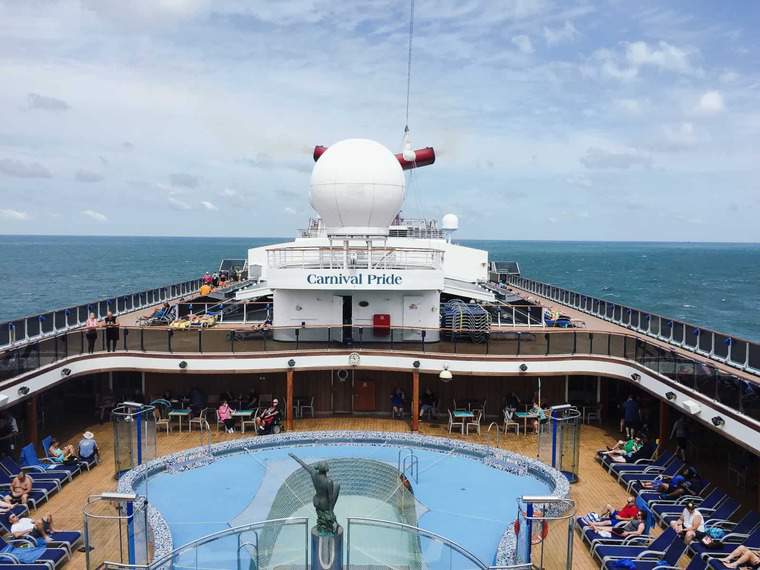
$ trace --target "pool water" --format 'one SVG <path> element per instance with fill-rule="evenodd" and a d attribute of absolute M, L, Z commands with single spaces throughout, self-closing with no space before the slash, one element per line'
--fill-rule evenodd
<path fill-rule="evenodd" d="M 209 465 L 175 473 L 161 472 L 141 481 L 136 487 L 162 514 L 170 528 L 175 548 L 208 534 L 242 524 L 265 520 L 285 511 L 287 516 L 310 516 L 310 527 L 316 522 L 311 501 L 312 489 L 291 490 L 287 487 L 300 467 L 287 453 L 292 452 L 308 463 L 323 460 L 357 459 L 356 466 L 377 461 L 391 467 L 396 474 L 400 447 L 356 444 L 333 444 L 329 445 L 291 445 L 221 456 Z M 487 563 L 493 562 L 499 541 L 507 528 L 515 519 L 518 497 L 525 495 L 547 495 L 553 491 L 548 483 L 533 476 L 520 476 L 487 466 L 475 458 L 424 448 L 415 448 L 414 453 L 418 459 L 418 481 L 408 472 L 416 502 L 412 510 L 416 521 L 404 520 L 403 513 L 387 497 L 351 494 L 351 485 L 343 484 L 336 508 L 339 523 L 345 527 L 348 516 L 407 522 L 457 542 Z M 377 474 L 358 471 L 355 478 L 368 478 Z M 273 510 L 274 505 L 281 505 L 288 502 L 287 511 Z M 368 532 L 356 532 L 355 537 L 368 536 Z M 373 533 L 374 540 L 382 540 L 381 536 Z"/>

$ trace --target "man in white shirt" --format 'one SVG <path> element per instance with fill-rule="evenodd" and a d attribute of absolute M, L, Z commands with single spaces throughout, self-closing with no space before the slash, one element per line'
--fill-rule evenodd
<path fill-rule="evenodd" d="M 10 530 L 14 538 L 29 537 L 35 539 L 40 538 L 47 542 L 52 541 L 48 533 L 54 532 L 52 526 L 52 516 L 50 515 L 41 519 L 37 520 L 27 517 L 20 517 L 15 514 L 10 514 L 9 519 L 11 526 Z"/>
<path fill-rule="evenodd" d="M 696 508 L 694 502 L 688 501 L 680 517 L 675 521 L 671 522 L 671 527 L 682 537 L 685 544 L 687 545 L 695 539 L 700 540 L 706 535 L 703 515 Z"/>

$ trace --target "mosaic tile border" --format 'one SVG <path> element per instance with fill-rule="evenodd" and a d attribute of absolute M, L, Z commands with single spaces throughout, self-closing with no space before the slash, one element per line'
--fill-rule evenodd
<path fill-rule="evenodd" d="M 134 486 L 144 478 L 162 471 L 176 472 L 196 468 L 208 464 L 217 457 L 239 452 L 252 452 L 257 450 L 291 446 L 304 447 L 319 445 L 348 445 L 409 446 L 456 453 L 471 459 L 478 460 L 493 468 L 502 470 L 521 476 L 530 475 L 541 479 L 554 489 L 551 496 L 558 498 L 569 498 L 569 482 L 560 472 L 534 459 L 511 452 L 483 445 L 440 437 L 396 432 L 316 431 L 312 432 L 296 432 L 234 440 L 178 452 L 155 459 L 124 474 L 119 481 L 118 488 L 119 492 L 134 492 Z M 154 547 L 154 560 L 169 554 L 174 548 L 169 527 L 161 513 L 149 504 L 148 509 L 148 520 L 151 530 Z M 516 538 L 509 524 L 497 548 L 494 563 L 498 565 L 511 565 L 516 547 Z"/>

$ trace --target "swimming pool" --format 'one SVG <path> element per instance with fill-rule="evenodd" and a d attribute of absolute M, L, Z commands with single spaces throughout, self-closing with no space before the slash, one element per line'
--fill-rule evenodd
<path fill-rule="evenodd" d="M 308 463 L 326 459 L 331 468 L 330 475 L 342 486 L 335 513 L 345 529 L 347 516 L 394 521 L 419 527 L 457 542 L 487 563 L 498 562 L 497 551 L 502 550 L 516 515 L 518 497 L 528 495 L 568 496 L 567 482 L 559 473 L 535 461 L 515 454 L 446 439 L 403 434 L 356 432 L 310 432 L 241 440 L 212 446 L 213 462 L 196 452 L 199 462 L 187 464 L 187 453 L 162 458 L 129 473 L 119 484 L 126 489 L 133 484 L 136 492 L 147 497 L 153 508 L 154 531 L 164 525 L 170 534 L 170 544 L 178 546 L 223 529 L 269 519 L 292 517 L 309 517 L 309 527 L 315 524 L 311 480 L 287 453 L 294 453 Z M 411 484 L 411 493 L 400 483 L 398 467 L 400 454 L 404 457 L 414 454 L 418 467 L 417 472 L 407 469 L 406 474 Z M 382 531 L 373 532 L 373 539 L 383 542 Z M 166 549 L 156 540 L 156 554 Z"/>

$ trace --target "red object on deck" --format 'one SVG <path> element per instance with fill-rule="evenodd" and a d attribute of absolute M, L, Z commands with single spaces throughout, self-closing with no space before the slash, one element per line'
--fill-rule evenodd
<path fill-rule="evenodd" d="M 431 147 L 414 150 L 416 156 L 414 161 L 408 161 L 403 158 L 403 154 L 399 153 L 395 155 L 404 170 L 407 170 L 433 164 L 435 161 L 435 150 Z M 318 145 L 314 147 L 313 158 L 316 163 L 319 158 L 328 148 L 324 146 Z"/>
<path fill-rule="evenodd" d="M 373 314 L 373 331 L 376 336 L 386 336 L 389 334 L 391 325 L 391 318 L 390 314 Z"/>

